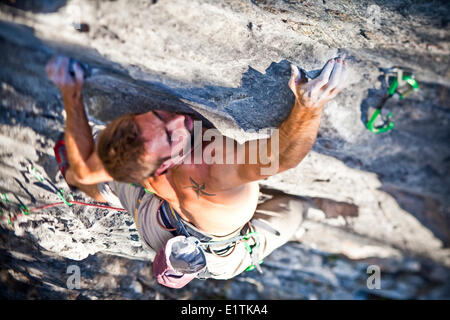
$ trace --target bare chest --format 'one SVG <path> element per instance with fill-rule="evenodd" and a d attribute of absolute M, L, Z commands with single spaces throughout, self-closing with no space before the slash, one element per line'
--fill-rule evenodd
<path fill-rule="evenodd" d="M 169 202 L 185 221 L 192 223 L 199 229 L 205 232 L 219 236 L 227 235 L 239 228 L 251 219 L 256 208 L 259 192 L 259 186 L 257 182 L 248 183 L 230 190 L 223 191 L 211 190 L 208 187 L 208 181 L 206 177 L 202 175 L 202 170 L 182 170 L 180 171 L 171 171 L 167 174 L 150 179 L 145 183 L 146 187 L 163 199 Z"/>

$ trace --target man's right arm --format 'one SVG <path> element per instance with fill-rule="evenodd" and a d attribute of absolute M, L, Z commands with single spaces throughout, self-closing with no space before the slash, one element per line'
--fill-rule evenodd
<path fill-rule="evenodd" d="M 65 57 L 55 57 L 47 64 L 46 71 L 51 81 L 59 88 L 61 92 L 66 113 L 65 142 L 69 164 L 69 168 L 66 173 L 66 179 L 69 184 L 76 185 L 78 184 L 89 185 L 112 180 L 112 178 L 104 168 L 95 150 L 95 145 L 83 104 L 81 92 L 83 84 L 83 71 L 76 62 L 74 66 L 75 78 L 69 74 L 69 58 Z"/>

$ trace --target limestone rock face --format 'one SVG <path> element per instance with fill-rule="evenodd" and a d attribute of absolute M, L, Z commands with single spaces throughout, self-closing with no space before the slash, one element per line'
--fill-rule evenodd
<path fill-rule="evenodd" d="M 50 184 L 37 181 L 28 168 L 34 166 L 57 187 L 68 190 L 57 169 L 52 147 L 64 130 L 64 112 L 59 92 L 46 78 L 44 65 L 53 54 L 69 55 L 89 66 L 92 75 L 85 82 L 83 97 L 92 124 L 104 124 L 122 114 L 159 108 L 196 115 L 225 134 L 241 142 L 265 135 L 266 129 L 277 127 L 290 112 L 294 99 L 287 85 L 290 74 L 289 64 L 293 63 L 312 74 L 317 73 L 327 60 L 345 54 L 352 69 L 348 87 L 325 108 L 317 141 L 308 156 L 295 168 L 260 182 L 263 188 L 308 197 L 318 206 L 310 210 L 297 236 L 303 244 L 289 243 L 271 256 L 264 268 L 270 275 L 245 274 L 233 280 L 208 287 L 201 280 L 190 284 L 178 297 L 196 292 L 196 296 L 246 298 L 362 298 L 380 294 L 390 298 L 433 297 L 450 297 L 448 281 L 450 231 L 450 103 L 450 50 L 448 22 L 450 7 L 445 1 L 325 1 L 239 0 L 105 1 L 17 1 L 0 2 L 0 192 L 6 194 L 10 202 L 2 202 L 3 217 L 22 203 L 30 207 L 59 201 Z M 156 285 L 147 264 L 155 254 L 142 248 L 131 216 L 125 213 L 77 206 L 46 209 L 27 216 L 21 216 L 10 226 L 4 218 L 1 223 L 1 280 L 11 288 L 19 282 L 40 283 L 33 289 L 50 297 L 78 297 L 81 291 L 70 291 L 56 276 L 67 264 L 79 263 L 99 281 L 83 282 L 82 297 L 164 298 L 176 298 Z M 395 128 L 387 133 L 375 134 L 366 129 L 365 122 L 387 92 L 384 71 L 394 66 L 413 70 L 421 89 L 402 100 L 391 98 L 385 107 L 392 111 Z M 365 283 L 368 264 L 378 264 L 390 279 L 384 291 L 367 291 Z M 80 193 L 73 193 L 77 200 L 90 201 Z M 47 273 L 43 271 L 45 262 L 54 264 Z M 438 282 L 439 286 L 426 291 L 428 284 Z M 108 264 L 117 265 L 117 270 L 107 269 Z M 14 296 L 10 288 L 1 294 Z M 324 286 L 310 286 L 316 280 Z M 246 287 L 258 287 L 257 293 Z M 409 274 L 400 279 L 397 274 Z"/>

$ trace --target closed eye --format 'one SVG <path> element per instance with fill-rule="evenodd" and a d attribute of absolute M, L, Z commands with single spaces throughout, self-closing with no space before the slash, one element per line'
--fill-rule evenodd
<path fill-rule="evenodd" d="M 172 142 L 170 136 L 170 135 L 167 129 L 164 126 L 164 128 L 168 142 L 171 147 Z M 159 120 L 165 124 L 165 121 L 163 119 L 157 112 L 153 111 L 152 112 Z"/>
<path fill-rule="evenodd" d="M 164 122 L 163 118 L 156 112 L 154 111 L 151 112 L 161 121 Z"/>
<path fill-rule="evenodd" d="M 169 132 L 168 131 L 165 127 L 164 129 L 166 133 L 167 139 L 170 146 L 172 145 L 172 143 Z"/>

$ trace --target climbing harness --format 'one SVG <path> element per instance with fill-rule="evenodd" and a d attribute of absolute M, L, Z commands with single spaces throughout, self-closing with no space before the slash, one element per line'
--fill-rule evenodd
<path fill-rule="evenodd" d="M 167 205 L 161 207 L 170 209 L 167 210 L 173 219 L 169 219 L 175 222 L 175 228 L 178 233 L 183 235 L 203 251 L 209 252 L 218 257 L 226 257 L 233 253 L 238 243 L 243 242 L 245 248 L 250 255 L 252 263 L 245 271 L 250 271 L 256 268 L 259 273 L 263 273 L 260 264 L 263 263 L 263 259 L 259 259 L 258 249 L 260 245 L 260 234 L 252 228 L 252 223 L 248 222 L 247 227 L 248 232 L 244 234 L 240 234 L 225 240 L 214 240 L 210 239 L 201 241 L 196 237 L 192 235 L 193 231 L 189 232 L 178 213 L 173 209 L 171 205 L 166 202 Z M 227 245 L 225 252 L 231 249 L 231 251 L 222 255 L 217 254 L 213 247 L 223 247 Z M 251 239 L 254 244 L 248 244 Z M 275 234 L 279 232 L 273 229 Z"/>
<path fill-rule="evenodd" d="M 392 68 L 387 70 L 385 77 L 386 83 L 389 84 L 389 77 L 394 77 L 388 89 L 387 95 L 383 99 L 369 120 L 366 124 L 367 129 L 374 133 L 380 133 L 387 132 L 393 129 L 394 123 L 392 120 L 392 113 L 384 109 L 386 102 L 395 96 L 400 100 L 404 99 L 413 92 L 419 90 L 419 83 L 415 80 L 414 75 L 411 70 L 402 69 L 397 67 Z M 381 124 L 376 125 L 375 123 L 380 120 L 381 118 Z"/>

